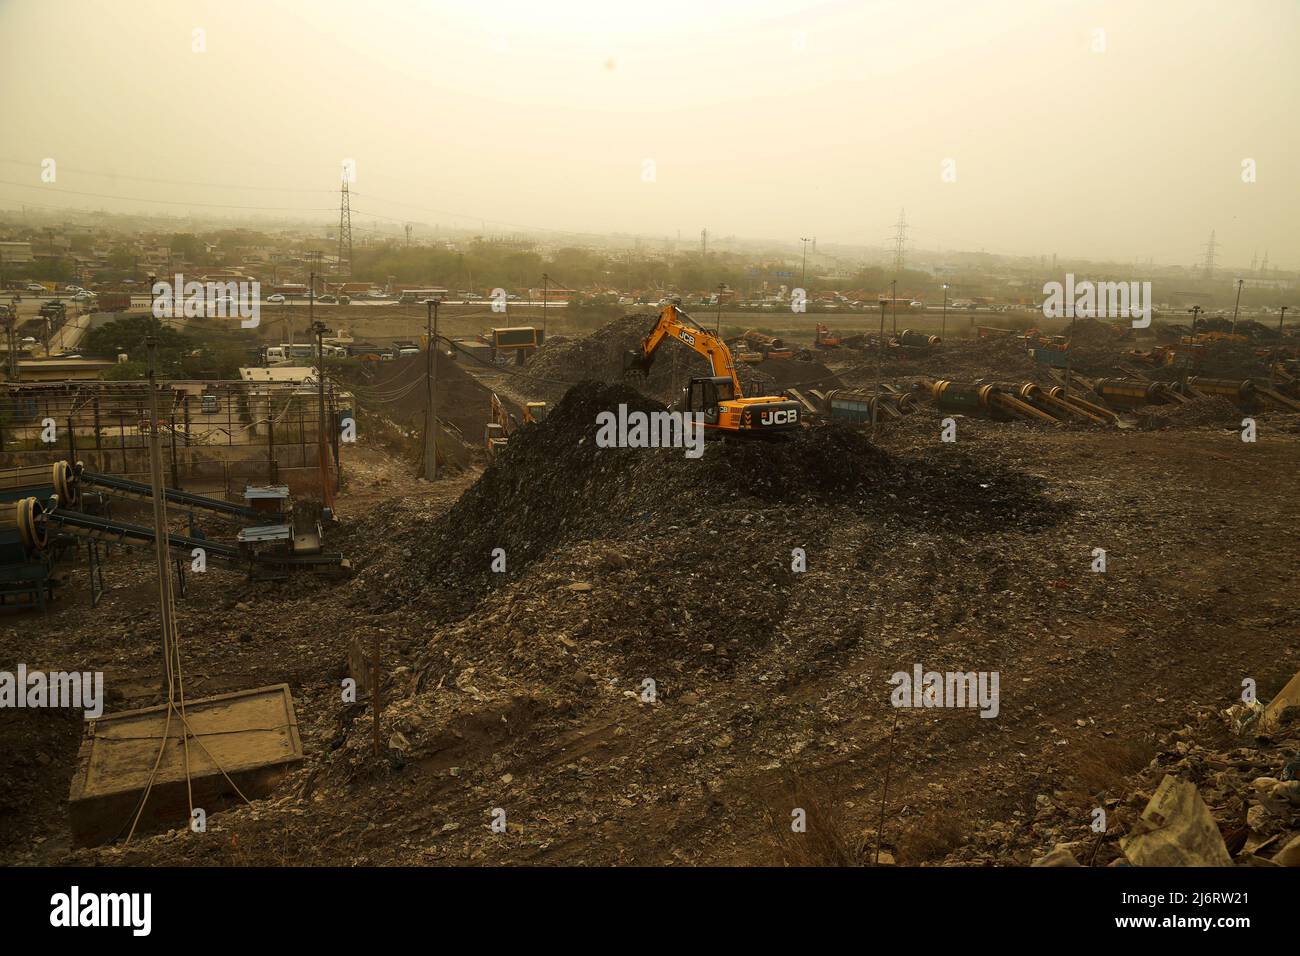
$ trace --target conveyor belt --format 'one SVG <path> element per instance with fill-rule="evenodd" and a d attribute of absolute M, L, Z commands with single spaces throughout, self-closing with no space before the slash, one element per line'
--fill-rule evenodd
<path fill-rule="evenodd" d="M 195 538 L 180 534 L 168 533 L 168 546 L 189 558 L 194 548 L 203 548 L 209 558 L 242 568 L 253 566 L 347 566 L 342 556 L 336 553 L 324 553 L 308 555 L 255 551 L 249 548 L 204 538 Z M 113 519 L 57 508 L 40 512 L 40 519 L 45 529 L 129 546 L 152 547 L 155 537 L 153 528 Z"/>
<path fill-rule="evenodd" d="M 242 518 L 263 518 L 266 514 L 250 507 L 219 499 L 171 488 L 163 488 L 166 500 L 181 506 L 211 510 Z M 119 493 L 152 499 L 152 489 L 150 484 L 117 476 L 95 473 L 80 467 L 77 471 L 78 478 L 87 484 L 113 490 Z"/>

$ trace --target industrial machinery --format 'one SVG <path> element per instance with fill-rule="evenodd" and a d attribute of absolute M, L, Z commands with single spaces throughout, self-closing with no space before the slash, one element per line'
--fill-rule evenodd
<path fill-rule="evenodd" d="M 1150 404 L 1172 404 L 1178 402 L 1179 398 L 1169 385 L 1161 382 L 1151 382 L 1128 379 L 1098 379 L 1093 386 L 1093 391 L 1110 405 L 1122 409 L 1131 409 Z"/>
<path fill-rule="evenodd" d="M 763 361 L 774 359 L 788 359 L 793 357 L 794 353 L 782 339 L 749 329 L 742 334 L 740 341 L 747 352 L 756 352 L 760 354 Z"/>
<path fill-rule="evenodd" d="M 904 329 L 898 336 L 898 344 L 903 347 L 918 348 L 931 348 L 940 345 L 940 337 L 908 329 Z"/>
<path fill-rule="evenodd" d="M 0 605 L 10 597 L 26 597 L 42 608 L 58 582 L 53 570 L 63 554 L 85 542 L 94 603 L 102 591 L 102 574 L 97 570 L 104 544 L 153 548 L 154 528 L 121 519 L 111 513 L 113 499 L 151 500 L 151 485 L 126 478 L 92 472 L 80 463 L 59 462 L 0 470 Z M 193 549 L 201 546 L 210 561 L 247 571 L 251 575 L 279 575 L 291 570 L 348 571 L 348 563 L 340 554 L 323 552 L 320 517 L 312 507 L 290 508 L 287 486 L 248 486 L 243 504 L 172 488 L 162 488 L 165 499 L 188 514 L 188 533 L 168 535 L 168 544 L 181 568 L 191 560 Z M 216 540 L 196 528 L 195 510 L 240 523 L 232 541 Z"/>
<path fill-rule="evenodd" d="M 843 347 L 843 337 L 839 334 L 833 332 L 821 323 L 817 323 L 815 327 L 815 347 L 821 349 L 837 349 Z"/>
<path fill-rule="evenodd" d="M 0 537 L 21 546 L 29 557 L 45 555 L 63 535 L 129 546 L 152 548 L 156 539 L 153 527 L 65 508 L 56 495 L 43 503 L 33 496 L 0 505 Z M 202 548 L 208 561 L 247 571 L 301 569 L 321 570 L 346 569 L 348 564 L 340 555 L 309 551 L 304 554 L 290 535 L 269 534 L 276 526 L 245 529 L 234 543 L 175 533 L 167 534 L 167 546 L 188 560 L 195 548 Z M 284 546 L 275 543 L 288 540 Z"/>
<path fill-rule="evenodd" d="M 491 421 L 485 427 L 485 446 L 490 456 L 494 457 L 499 450 L 504 447 L 511 434 L 522 424 L 536 423 L 544 420 L 547 413 L 547 406 L 545 402 L 535 401 L 525 402 L 522 411 L 522 422 L 509 412 L 494 391 L 490 396 L 490 407 Z"/>
<path fill-rule="evenodd" d="M 702 414 L 705 428 L 726 435 L 765 436 L 791 432 L 801 424 L 799 404 L 781 396 L 744 397 L 729 347 L 721 339 L 698 324 L 675 303 L 669 303 L 663 309 L 655 325 L 643 341 L 640 350 L 626 353 L 624 359 L 624 373 L 648 374 L 659 347 L 667 337 L 675 339 L 707 358 L 714 375 L 691 379 L 685 391 L 685 408 L 689 412 Z"/>
<path fill-rule="evenodd" d="M 1024 400 L 1023 393 L 1010 391 L 996 384 L 964 384 L 940 379 L 932 385 L 931 393 L 937 407 L 944 411 L 956 412 L 975 416 L 986 415 L 993 417 L 1030 419 L 1059 427 L 1061 421 Z"/>
<path fill-rule="evenodd" d="M 831 420 L 854 424 L 869 424 L 881 420 L 898 418 L 911 413 L 916 409 L 918 402 L 912 393 L 889 389 L 875 394 L 846 389 L 833 389 L 823 394 L 827 415 Z"/>

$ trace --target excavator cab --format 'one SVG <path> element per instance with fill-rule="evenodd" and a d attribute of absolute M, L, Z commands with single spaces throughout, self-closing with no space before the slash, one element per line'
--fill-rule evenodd
<path fill-rule="evenodd" d="M 687 411 L 703 413 L 705 422 L 711 425 L 718 424 L 722 402 L 735 399 L 733 381 L 727 376 L 692 378 L 687 388 Z"/>

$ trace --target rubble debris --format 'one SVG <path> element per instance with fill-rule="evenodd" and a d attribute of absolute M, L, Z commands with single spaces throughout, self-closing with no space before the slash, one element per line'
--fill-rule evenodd
<path fill-rule="evenodd" d="M 1166 775 L 1129 835 L 1120 840 L 1126 858 L 1136 866 L 1230 866 L 1232 861 L 1217 826 L 1195 785 Z"/>
<path fill-rule="evenodd" d="M 1300 672 L 1297 672 L 1292 678 L 1264 709 L 1259 719 L 1260 730 L 1264 732 L 1272 732 L 1283 726 L 1300 720 Z"/>
<path fill-rule="evenodd" d="M 1244 415 L 1237 405 L 1222 395 L 1191 398 L 1188 402 L 1175 405 L 1153 406 L 1145 410 L 1142 419 L 1142 427 L 1149 430 L 1157 430 L 1169 428 L 1214 427 L 1238 427 Z"/>
<path fill-rule="evenodd" d="M 1057 844 L 1050 852 L 1034 861 L 1033 867 L 1077 867 L 1081 866 L 1071 850 L 1070 845 L 1062 844 Z"/>

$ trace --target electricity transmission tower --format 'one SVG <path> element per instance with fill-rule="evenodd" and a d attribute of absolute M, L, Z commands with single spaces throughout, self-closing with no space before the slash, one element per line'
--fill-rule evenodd
<path fill-rule="evenodd" d="M 1208 243 L 1204 246 L 1205 254 L 1203 269 L 1206 278 L 1211 278 L 1214 272 L 1216 253 L 1216 238 L 1215 231 L 1212 230 Z"/>
<path fill-rule="evenodd" d="M 904 268 L 907 225 L 905 218 L 905 211 L 901 208 L 898 221 L 895 225 L 893 268 L 896 274 L 902 272 Z"/>
<path fill-rule="evenodd" d="M 348 182 L 346 176 L 342 179 L 341 188 L 340 220 L 338 234 L 338 275 L 351 275 L 352 259 L 352 230 L 350 210 L 350 202 Z"/>

